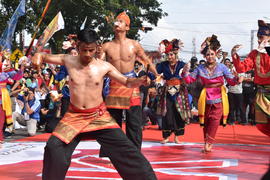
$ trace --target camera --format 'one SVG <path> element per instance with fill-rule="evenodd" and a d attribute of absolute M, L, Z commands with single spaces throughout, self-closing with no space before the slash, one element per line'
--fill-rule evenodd
<path fill-rule="evenodd" d="M 27 90 L 25 93 L 24 91 L 24 96 L 28 96 L 29 92 Z"/>

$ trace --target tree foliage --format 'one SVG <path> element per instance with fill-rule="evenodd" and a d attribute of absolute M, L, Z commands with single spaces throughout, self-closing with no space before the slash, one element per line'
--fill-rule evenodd
<path fill-rule="evenodd" d="M 97 30 L 102 39 L 109 39 L 113 37 L 112 22 L 107 21 L 108 17 L 116 15 L 125 10 L 131 19 L 131 28 L 127 36 L 134 39 L 139 39 L 139 35 L 138 32 L 142 27 L 144 21 L 156 26 L 158 22 L 162 17 L 168 15 L 160 8 L 161 4 L 158 0 L 52 0 L 51 4 L 45 17 L 38 31 L 37 37 L 39 37 L 45 28 L 60 10 L 62 14 L 65 22 L 65 29 L 57 32 L 49 42 L 52 47 L 57 50 L 66 35 L 79 32 L 78 31 L 85 18 L 88 17 L 86 24 L 86 26 Z M 35 28 L 40 18 L 47 1 L 43 0 L 27 0 L 26 9 L 27 10 L 26 15 L 20 18 L 16 29 L 16 33 L 20 33 L 23 29 L 32 35 L 35 31 Z M 0 34 L 4 31 L 8 21 L 19 3 L 19 0 L 0 0 Z"/>

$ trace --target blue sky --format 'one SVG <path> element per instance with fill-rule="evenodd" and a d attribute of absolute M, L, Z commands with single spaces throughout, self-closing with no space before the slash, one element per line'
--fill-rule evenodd
<path fill-rule="evenodd" d="M 235 44 L 243 44 L 243 48 L 238 53 L 243 55 L 249 53 L 251 46 L 251 30 L 257 30 L 257 20 L 262 19 L 270 23 L 270 0 L 159 0 L 162 4 L 162 9 L 169 14 L 160 20 L 157 27 L 154 27 L 154 30 L 146 33 L 141 33 L 141 45 L 147 50 L 157 50 L 159 42 L 164 39 L 170 40 L 174 38 L 181 39 L 184 43 L 183 51 L 179 56 L 188 61 L 191 57 L 191 52 L 193 49 L 192 41 L 195 37 L 197 56 L 200 60 L 202 57 L 199 53 L 201 43 L 203 42 L 206 37 L 216 34 L 221 43 L 223 50 L 229 52 Z M 254 44 L 255 49 L 257 46 L 257 39 L 255 35 Z"/>

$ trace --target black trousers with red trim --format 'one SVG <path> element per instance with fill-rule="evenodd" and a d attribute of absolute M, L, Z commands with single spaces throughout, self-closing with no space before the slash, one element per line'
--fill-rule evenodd
<path fill-rule="evenodd" d="M 114 129 L 107 129 L 90 132 L 81 134 L 76 137 L 73 141 L 68 144 L 66 144 L 55 136 L 51 136 L 46 145 L 45 150 L 43 164 L 43 169 L 42 180 L 64 180 L 69 167 L 71 162 L 72 154 L 79 142 L 83 139 L 88 138 L 92 138 L 96 139 L 99 144 L 103 147 L 103 150 L 109 158 L 117 171 L 124 180 L 157 180 L 156 176 L 149 162 L 138 149 L 127 137 L 119 127 Z"/>

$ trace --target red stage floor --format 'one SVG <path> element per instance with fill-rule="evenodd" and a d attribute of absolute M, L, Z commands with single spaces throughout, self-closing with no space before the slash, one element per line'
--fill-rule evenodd
<path fill-rule="evenodd" d="M 161 140 L 161 132 L 157 130 L 155 126 L 150 127 L 144 131 L 143 153 L 151 163 L 157 175 L 158 179 L 163 180 L 221 180 L 259 180 L 266 170 L 270 161 L 270 139 L 262 134 L 254 126 L 244 126 L 238 125 L 234 127 L 234 132 L 232 127 L 221 128 L 218 130 L 217 143 L 214 147 L 213 152 L 206 154 L 201 153 L 202 145 L 202 129 L 195 124 L 186 127 L 186 134 L 183 139 L 184 143 L 180 144 L 169 143 L 165 145 L 161 145 L 158 141 Z M 44 134 L 35 137 L 23 139 L 18 142 L 6 143 L 4 149 L 0 150 L 0 180 L 36 180 L 41 179 L 42 160 L 44 141 L 48 138 L 48 134 Z M 85 141 L 80 143 L 73 156 L 73 160 L 66 179 L 81 180 L 86 179 L 90 179 L 99 180 L 97 179 L 112 180 L 121 179 L 107 159 L 102 159 L 98 158 L 98 151 L 99 145 L 92 141 Z"/>

